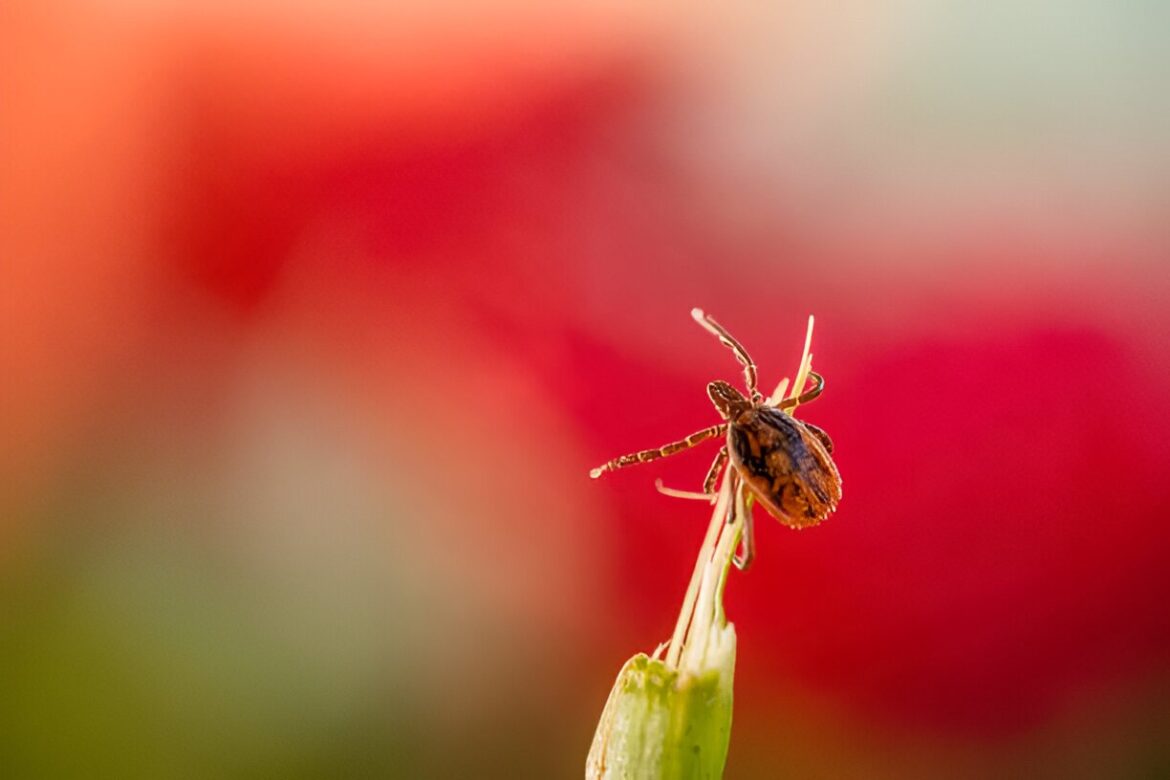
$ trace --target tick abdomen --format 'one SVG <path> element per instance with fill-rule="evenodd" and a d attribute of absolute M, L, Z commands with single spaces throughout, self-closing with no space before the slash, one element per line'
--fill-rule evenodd
<path fill-rule="evenodd" d="M 728 431 L 728 445 L 732 461 L 762 505 L 776 518 L 787 525 L 801 527 L 818 524 L 834 510 L 841 495 L 840 477 L 824 444 L 800 422 L 781 410 L 763 406 L 754 408 L 738 416 L 730 425 Z"/>

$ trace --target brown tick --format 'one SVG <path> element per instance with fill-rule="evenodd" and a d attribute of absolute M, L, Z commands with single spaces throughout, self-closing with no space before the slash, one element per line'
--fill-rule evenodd
<path fill-rule="evenodd" d="M 610 471 L 672 455 L 714 437 L 726 434 L 726 440 L 712 463 L 700 494 L 662 489 L 666 494 L 714 501 L 718 477 L 730 457 L 731 464 L 753 498 L 781 523 L 797 529 L 818 524 L 834 511 L 841 496 L 841 478 L 831 456 L 834 444 L 822 429 L 792 417 L 788 410 L 813 400 L 823 392 L 824 381 L 820 374 L 807 371 L 815 386 L 805 392 L 782 399 L 764 399 L 757 387 L 757 368 L 745 349 L 727 330 L 697 308 L 691 315 L 733 352 L 742 366 L 748 393 L 746 397 L 728 383 L 720 380 L 708 383 L 707 394 L 724 421 L 666 445 L 617 457 L 590 472 L 594 479 Z M 745 518 L 743 553 L 735 560 L 739 569 L 747 568 L 754 554 L 750 511 Z"/>

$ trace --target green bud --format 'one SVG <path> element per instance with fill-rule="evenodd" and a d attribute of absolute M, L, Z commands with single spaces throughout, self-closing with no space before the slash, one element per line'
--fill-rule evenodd
<path fill-rule="evenodd" d="M 639 652 L 623 666 L 606 703 L 586 763 L 586 779 L 675 780 L 721 777 L 727 755 L 731 728 L 736 640 L 735 627 L 726 621 L 722 606 L 723 589 L 734 550 L 740 536 L 746 507 L 742 489 L 726 478 L 684 601 L 673 638 L 651 657 Z M 664 659 L 657 658 L 665 647 L 671 648 Z"/>
<path fill-rule="evenodd" d="M 728 751 L 732 712 L 732 684 L 734 669 L 736 638 L 733 624 L 711 634 L 712 647 L 696 674 L 669 668 L 665 662 L 640 653 L 629 660 L 619 674 L 601 717 L 586 764 L 586 778 L 666 779 L 721 778 Z"/>

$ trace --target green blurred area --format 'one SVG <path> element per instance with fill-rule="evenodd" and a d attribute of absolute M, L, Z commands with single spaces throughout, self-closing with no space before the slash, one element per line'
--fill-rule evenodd
<path fill-rule="evenodd" d="M 525 658 L 523 644 L 510 647 L 510 664 L 494 664 L 491 648 L 505 639 L 469 615 L 439 615 L 442 604 L 427 603 L 425 620 L 394 592 L 348 592 L 349 606 L 339 599 L 328 605 L 298 603 L 242 575 L 222 556 L 203 551 L 177 533 L 153 534 L 137 530 L 105 542 L 48 551 L 5 572 L 0 602 L 4 628 L 0 636 L 0 765 L 6 778 L 105 777 L 177 778 L 238 777 L 478 777 L 559 776 L 580 763 L 594 713 L 549 717 L 553 701 L 577 695 L 539 659 Z M 489 678 L 466 692 L 468 670 L 451 669 L 449 676 L 421 656 L 437 652 L 422 623 L 438 626 L 458 618 L 483 650 L 484 664 L 473 672 Z M 484 691 L 495 699 L 491 713 L 482 712 Z"/>

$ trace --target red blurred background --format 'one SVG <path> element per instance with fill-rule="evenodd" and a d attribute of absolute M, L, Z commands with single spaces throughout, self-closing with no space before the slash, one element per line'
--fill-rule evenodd
<path fill-rule="evenodd" d="M 807 314 L 818 316 L 813 348 L 828 391 L 801 413 L 834 436 L 845 498 L 830 523 L 798 534 L 760 518 L 758 564 L 729 583 L 727 612 L 740 633 L 736 712 L 727 777 L 1149 777 L 1170 771 L 1170 408 L 1170 232 L 1170 103 L 1163 88 L 1170 16 L 1161 8 L 1092 2 L 731 7 L 718 13 L 586 4 L 553 12 L 518 3 L 371 8 L 364 4 L 9 2 L 1 42 L 0 242 L 4 266 L 0 494 L 0 757 L 8 776 L 577 777 L 612 679 L 627 656 L 667 638 L 706 522 L 707 508 L 658 496 L 651 480 L 697 487 L 712 450 L 590 481 L 587 470 L 614 455 L 688 434 L 714 420 L 704 382 L 739 375 L 731 356 L 689 320 L 691 306 L 710 310 L 752 350 L 766 386 L 795 371 Z"/>

